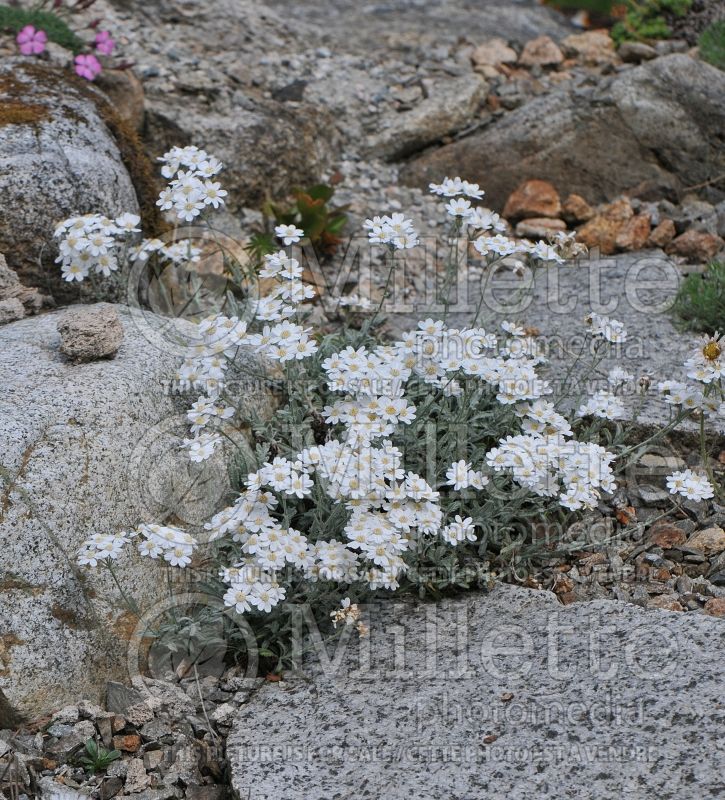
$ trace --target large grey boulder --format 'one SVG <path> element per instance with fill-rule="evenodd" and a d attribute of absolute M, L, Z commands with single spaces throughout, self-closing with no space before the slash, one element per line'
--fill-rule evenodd
<path fill-rule="evenodd" d="M 0 216 L 0 250 L 25 285 L 36 287 L 60 301 L 78 299 L 78 288 L 65 283 L 54 260 L 57 251 L 52 236 L 55 224 L 70 216 L 87 213 L 101 213 L 114 216 L 126 211 L 138 213 L 139 203 L 129 170 L 138 170 L 141 166 L 132 160 L 139 157 L 128 142 L 124 143 L 125 162 L 118 141 L 111 129 L 116 119 L 106 99 L 67 72 L 24 58 L 4 59 L 0 69 L 0 193 L 3 198 L 3 212 Z"/>
<path fill-rule="evenodd" d="M 194 466 L 180 445 L 188 432 L 184 411 L 190 400 L 169 390 L 183 340 L 172 340 L 168 321 L 150 314 L 133 314 L 119 305 L 118 310 L 125 334 L 116 358 L 77 365 L 61 354 L 58 327 L 63 311 L 25 319 L 0 328 L 0 680 L 0 698 L 29 718 L 83 697 L 98 702 L 107 679 L 127 680 L 127 641 L 137 622 L 123 602 L 107 570 L 80 570 L 75 566 L 76 550 L 90 534 L 126 531 L 142 522 L 168 522 L 198 535 L 203 522 L 218 509 L 230 484 L 222 457 Z M 121 584 L 145 611 L 167 592 L 165 570 L 156 562 L 142 558 L 130 548 L 116 564 Z"/>
<path fill-rule="evenodd" d="M 553 93 L 537 97 L 479 133 L 423 154 L 409 163 L 401 174 L 404 182 L 425 188 L 430 181 L 439 181 L 444 175 L 458 175 L 480 183 L 486 190 L 487 203 L 500 211 L 509 195 L 522 181 L 535 178 L 551 181 L 563 196 L 576 192 L 592 203 L 607 200 L 627 190 L 645 194 L 680 189 L 709 181 L 724 172 L 725 162 L 722 134 L 725 124 L 725 73 L 688 55 L 674 54 L 634 67 L 596 85 L 564 87 Z M 713 184 L 710 190 L 715 199 L 722 199 L 722 189 Z"/>
<path fill-rule="evenodd" d="M 429 96 L 411 110 L 385 115 L 380 123 L 380 129 L 368 138 L 368 147 L 371 154 L 389 160 L 402 158 L 466 127 L 473 119 L 487 91 L 487 84 L 478 74 L 473 73 L 440 82 L 429 89 Z"/>
<path fill-rule="evenodd" d="M 725 641 L 725 626 L 720 619 L 644 609 L 607 600 L 562 607 L 552 593 L 499 585 L 488 595 L 476 594 L 435 604 L 382 603 L 369 610 L 370 638 L 356 639 L 321 658 L 315 648 L 302 675 L 263 685 L 240 710 L 227 746 L 234 788 L 238 795 L 283 800 L 437 798 L 468 800 L 479 798 L 579 797 L 588 800 L 618 800 L 622 798 L 718 798 L 725 766 L 721 673 Z"/>

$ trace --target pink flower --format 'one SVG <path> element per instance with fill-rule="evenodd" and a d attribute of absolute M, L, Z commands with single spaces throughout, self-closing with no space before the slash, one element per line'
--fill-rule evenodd
<path fill-rule="evenodd" d="M 102 66 L 94 55 L 79 55 L 74 58 L 75 71 L 79 76 L 91 81 L 102 71 Z"/>
<path fill-rule="evenodd" d="M 101 53 L 105 55 L 111 55 L 115 47 L 115 43 L 109 31 L 99 31 L 96 35 L 94 43 L 95 48 Z"/>
<path fill-rule="evenodd" d="M 26 25 L 17 35 L 16 40 L 19 46 L 20 52 L 24 55 L 33 55 L 42 53 L 45 49 L 48 37 L 44 31 L 35 29 L 34 25 Z"/>

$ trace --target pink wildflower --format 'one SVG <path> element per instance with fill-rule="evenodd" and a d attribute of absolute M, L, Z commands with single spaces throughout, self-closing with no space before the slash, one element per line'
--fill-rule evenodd
<path fill-rule="evenodd" d="M 101 53 L 105 55 L 110 55 L 113 51 L 115 47 L 115 42 L 111 36 L 110 32 L 105 30 L 97 32 L 94 42 L 95 48 Z"/>
<path fill-rule="evenodd" d="M 77 55 L 74 61 L 75 67 L 75 71 L 79 76 L 91 81 L 102 71 L 101 65 L 95 56 L 91 55 Z"/>
<path fill-rule="evenodd" d="M 47 34 L 42 30 L 36 30 L 33 25 L 26 25 L 17 35 L 16 40 L 19 46 L 20 52 L 24 55 L 36 55 L 41 53 L 45 50 L 47 41 Z"/>

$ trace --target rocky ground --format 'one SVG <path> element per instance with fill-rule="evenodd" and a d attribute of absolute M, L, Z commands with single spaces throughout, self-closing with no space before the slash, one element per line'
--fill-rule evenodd
<path fill-rule="evenodd" d="M 390 0 L 363 6 L 350 0 L 257 3 L 238 0 L 97 0 L 87 19 L 102 16 L 133 70 L 107 71 L 95 90 L 49 80 L 71 57 L 55 45 L 31 74 L 8 59 L 0 69 L 0 94 L 10 111 L 29 104 L 49 125 L 22 116 L 0 122 L 0 187 L 9 200 L 0 227 L 0 293 L 0 325 L 79 299 L 60 283 L 47 246 L 54 221 L 72 212 L 141 210 L 148 222 L 153 183 L 147 164 L 173 145 L 195 143 L 222 158 L 230 208 L 218 225 L 242 244 L 259 222 L 262 201 L 319 179 L 336 182 L 336 202 L 349 205 L 351 235 L 371 215 L 404 210 L 424 237 L 441 232 L 442 207 L 426 190 L 428 182 L 457 174 L 479 183 L 513 235 L 535 238 L 570 229 L 593 253 L 573 267 L 599 270 L 618 285 L 640 257 L 681 275 L 700 271 L 725 248 L 725 74 L 697 59 L 696 35 L 718 4 L 696 2 L 692 15 L 674 26 L 673 40 L 614 46 L 606 31 L 581 31 L 567 18 L 532 0 Z M 219 800 L 230 792 L 225 740 L 242 706 L 256 690 L 234 668 L 196 676 L 181 669 L 127 686 L 109 683 L 103 707 L 86 701 L 23 724 L 13 724 L 0 702 L 0 793 L 13 800 L 23 796 Z M 688 612 L 694 630 L 710 636 L 725 612 L 725 509 L 716 503 L 685 503 L 673 514 L 662 478 L 675 467 L 697 463 L 692 439 L 668 442 L 667 452 L 644 455 L 637 479 L 628 481 L 612 499 L 548 544 L 526 579 L 527 586 L 550 590 L 540 602 L 567 605 L 605 599 L 666 612 Z M 179 414 L 163 386 L 163 371 L 177 351 L 122 315 L 126 336 L 111 376 L 104 362 L 74 367 L 73 324 L 64 335 L 67 360 L 54 350 L 58 319 L 26 320 L 3 330 L 17 355 L 2 357 L 6 375 L 21 372 L 24 359 L 52 372 L 50 383 L 33 379 L 36 416 L 13 417 L 22 406 L 5 397 L 18 433 L 12 464 L 36 477 L 37 500 L 50 468 L 58 485 L 51 504 L 64 537 L 108 512 L 100 503 L 66 513 L 68 498 L 87 495 L 88 465 L 106 464 L 112 475 L 91 469 L 90 486 L 124 493 L 124 469 L 111 469 L 135 451 L 134 427 L 142 417 L 149 430 Z M 34 686 L 44 690 L 41 669 L 27 660 L 39 596 L 54 620 L 45 633 L 104 652 L 66 613 L 73 603 L 53 604 L 59 586 L 76 577 L 52 572 L 42 553 L 27 572 L 0 581 L 0 590 L 22 606 L 27 637 L 0 635 L 0 679 L 12 652 L 23 653 Z M 673 371 L 691 343 L 663 313 L 640 320 L 648 346 L 634 369 L 645 370 L 647 358 Z M 51 424 L 50 443 L 28 467 L 27 446 L 49 422 L 64 414 L 80 420 L 93 435 L 64 470 L 48 467 L 78 432 L 63 423 Z M 412 255 L 402 298 L 412 307 L 391 322 L 392 329 L 419 313 L 429 275 Z M 36 545 L 38 534 L 18 498 L 11 510 L 14 560 Z M 106 771 L 92 776 L 78 761 L 85 741 L 93 738 L 122 754 Z M 178 476 L 166 465 L 139 502 L 178 497 Z M 273 775 L 255 776 L 239 760 L 237 723 L 235 792 L 254 777 L 278 795 Z M 378 294 L 385 278 L 373 262 L 353 280 Z M 116 390 L 116 418 L 93 415 L 98 396 Z M 546 333 L 553 317 L 536 304 L 526 321 Z M 683 636 L 682 614 L 657 615 L 658 622 Z M 91 402 L 87 408 L 73 399 L 81 369 Z M 83 693 L 99 695 L 100 672 L 82 677 Z M 648 619 L 641 610 L 603 604 L 640 624 Z M 66 162 L 58 141 L 71 142 L 78 161 Z M 104 153 L 85 160 L 88 142 L 101 140 Z M 578 313 L 556 323 L 568 331 L 585 315 Z M 0 37 L 2 56 L 17 52 L 11 39 Z M 517 579 L 492 563 L 493 575 L 506 582 Z M 31 165 L 39 152 L 47 173 L 36 174 Z M 137 386 L 148 386 L 147 401 L 138 408 Z M 42 669 L 63 673 L 54 655 Z M 725 448 L 712 465 L 722 475 Z M 483 731 L 491 745 L 502 732 Z M 595 776 L 605 797 L 608 779 Z M 578 281 L 570 271 L 562 283 Z"/>

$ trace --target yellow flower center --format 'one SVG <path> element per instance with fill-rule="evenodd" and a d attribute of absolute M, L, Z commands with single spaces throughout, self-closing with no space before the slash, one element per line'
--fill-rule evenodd
<path fill-rule="evenodd" d="M 705 358 L 710 361 L 714 361 L 718 359 L 722 352 L 722 349 L 720 345 L 717 341 L 711 340 L 703 347 L 702 352 Z"/>

